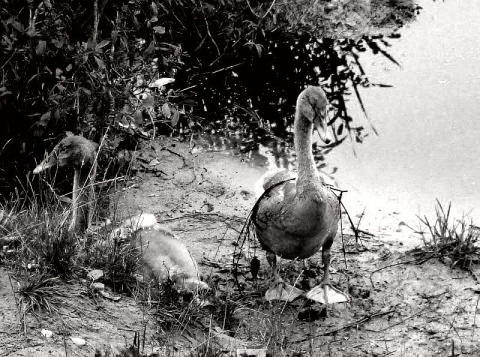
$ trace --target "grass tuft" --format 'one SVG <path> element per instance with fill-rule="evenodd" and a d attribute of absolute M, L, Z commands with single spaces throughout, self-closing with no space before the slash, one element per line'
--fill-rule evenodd
<path fill-rule="evenodd" d="M 416 232 L 422 240 L 424 245 L 424 251 L 431 254 L 452 267 L 457 266 L 463 269 L 471 270 L 473 264 L 478 264 L 480 261 L 480 248 L 479 244 L 480 230 L 471 222 L 469 222 L 465 216 L 460 219 L 454 219 L 451 215 L 451 203 L 445 208 L 437 199 L 435 207 L 436 216 L 433 222 L 426 217 L 419 217 L 420 223 L 420 227 Z"/>
<path fill-rule="evenodd" d="M 29 274 L 25 277 L 23 282 L 18 282 L 18 288 L 16 292 L 21 313 L 24 318 L 25 314 L 40 312 L 46 312 L 50 314 L 54 314 L 58 313 L 58 306 L 62 303 L 62 299 L 67 297 L 60 285 L 60 280 L 58 277 L 54 277 L 47 273 L 36 273 L 32 274 Z"/>

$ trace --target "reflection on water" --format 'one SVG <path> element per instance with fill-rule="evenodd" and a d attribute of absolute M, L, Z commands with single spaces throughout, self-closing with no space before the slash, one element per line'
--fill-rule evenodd
<path fill-rule="evenodd" d="M 480 175 L 480 166 L 476 164 L 480 153 L 478 138 L 480 134 L 480 122 L 478 118 L 480 103 L 480 31 L 475 31 L 480 13 L 480 3 L 475 0 L 437 2 L 421 1 L 423 9 L 416 22 L 400 30 L 402 37 L 389 50 L 391 55 L 401 63 L 401 69 L 383 57 L 362 53 L 362 63 L 366 73 L 371 76 L 373 81 L 391 84 L 393 88 L 368 88 L 361 91 L 365 106 L 380 136 L 370 135 L 363 144 L 347 143 L 336 148 L 326 156 L 330 168 L 339 167 L 335 176 L 339 186 L 351 191 L 344 197 L 348 206 L 348 200 L 362 203 L 368 212 L 380 208 L 390 207 L 392 212 L 396 210 L 409 212 L 412 220 L 417 213 L 432 215 L 436 197 L 443 203 L 453 202 L 453 213 L 458 217 L 467 212 L 476 222 L 480 222 L 480 209 L 476 209 L 480 200 L 480 193 L 477 189 Z M 291 168 L 294 162 L 291 146 L 282 141 L 272 140 L 260 143 L 258 150 L 251 151 L 253 138 L 239 135 L 237 140 L 212 136 L 198 139 L 200 146 L 241 155 L 252 164 L 269 168 Z M 357 101 L 352 100 L 346 104 L 350 116 L 356 119 L 363 116 Z M 319 150 L 318 155 L 322 156 L 326 152 Z"/>
<path fill-rule="evenodd" d="M 238 133 L 228 134 L 208 134 L 203 133 L 195 136 L 194 141 L 195 145 L 192 151 L 193 154 L 204 151 L 217 152 L 221 152 L 235 156 L 240 156 L 242 160 L 254 167 L 262 167 L 267 170 L 286 169 L 290 170 L 296 168 L 296 155 L 292 140 L 288 141 L 278 138 L 268 138 L 264 137 L 260 140 L 258 139 L 246 138 Z M 323 146 L 318 146 L 316 142 L 313 147 L 314 158 L 317 163 L 317 168 L 321 170 L 325 169 L 325 153 L 331 151 Z"/>
<path fill-rule="evenodd" d="M 263 167 L 267 169 L 279 168 L 282 169 L 290 169 L 294 167 L 295 163 L 295 154 L 292 145 L 283 140 L 262 140 L 262 144 L 252 139 L 247 139 L 238 134 L 226 136 L 222 134 L 201 134 L 195 137 L 195 148 L 191 151 L 194 153 L 204 151 L 222 152 L 227 154 L 239 156 L 250 165 L 256 167 Z"/>

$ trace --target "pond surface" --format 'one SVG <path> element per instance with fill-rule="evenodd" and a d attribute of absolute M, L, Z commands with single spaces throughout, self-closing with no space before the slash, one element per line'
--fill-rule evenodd
<path fill-rule="evenodd" d="M 402 65 L 401 69 L 381 56 L 362 56 L 362 63 L 372 80 L 393 85 L 393 88 L 371 88 L 361 90 L 367 111 L 380 136 L 370 134 L 363 144 L 346 143 L 327 156 L 328 163 L 339 168 L 336 177 L 339 185 L 348 189 L 368 208 L 379 202 L 387 202 L 414 215 L 418 213 L 432 215 L 436 197 L 443 205 L 452 202 L 452 210 L 458 218 L 467 213 L 476 222 L 480 222 L 480 167 L 478 160 L 480 153 L 480 33 L 477 29 L 480 16 L 480 2 L 473 0 L 434 2 L 430 0 L 420 2 L 423 8 L 416 21 L 400 30 L 401 38 L 393 43 L 388 52 Z M 350 111 L 353 117 L 362 118 L 361 112 L 352 98 Z"/>
<path fill-rule="evenodd" d="M 369 135 L 362 144 L 346 141 L 327 155 L 327 174 L 334 167 L 339 168 L 334 175 L 336 186 L 349 191 L 344 197 L 344 202 L 352 215 L 364 212 L 373 217 L 379 210 L 392 216 L 397 221 L 419 222 L 415 215 L 427 215 L 430 220 L 434 217 L 434 206 L 437 198 L 445 208 L 452 202 L 452 213 L 457 219 L 465 215 L 480 223 L 480 190 L 480 166 L 476 163 L 480 154 L 480 85 L 480 31 L 476 30 L 480 12 L 480 3 L 475 0 L 437 2 L 427 0 L 419 2 L 423 8 L 416 21 L 399 30 L 402 38 L 389 41 L 392 46 L 386 50 L 401 64 L 400 68 L 381 55 L 362 52 L 361 62 L 372 82 L 392 85 L 392 88 L 374 87 L 360 90 L 368 115 L 380 136 L 373 133 L 356 99 L 351 95 L 348 109 L 355 122 L 362 121 Z M 288 148 L 279 142 L 266 146 L 261 144 L 258 150 L 248 152 L 246 159 L 250 168 L 242 180 L 246 187 L 255 187 L 255 182 L 266 169 L 291 168 L 294 161 Z M 238 153 L 238 147 L 246 148 L 241 138 L 225 138 L 220 134 L 207 135 L 197 141 L 198 145 L 209 150 Z"/>

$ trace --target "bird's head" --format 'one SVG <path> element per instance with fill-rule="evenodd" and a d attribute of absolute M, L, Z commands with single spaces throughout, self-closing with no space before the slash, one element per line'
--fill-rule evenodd
<path fill-rule="evenodd" d="M 317 131 L 322 141 L 329 144 L 330 140 L 327 134 L 328 119 L 327 112 L 328 101 L 325 92 L 319 86 L 308 86 L 299 96 L 297 102 L 297 107 L 301 116 L 309 120 Z"/>
<path fill-rule="evenodd" d="M 98 150 L 98 144 L 80 136 L 68 136 L 60 141 L 54 148 L 50 154 L 32 171 L 35 175 L 54 166 L 62 167 L 67 166 L 76 167 L 80 167 L 87 163 L 93 164 Z"/>

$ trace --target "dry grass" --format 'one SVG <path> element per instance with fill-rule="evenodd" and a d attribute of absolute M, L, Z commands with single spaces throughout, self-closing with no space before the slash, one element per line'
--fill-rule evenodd
<path fill-rule="evenodd" d="M 6 267 L 11 277 L 11 286 L 17 302 L 17 306 L 24 331 L 28 331 L 25 318 L 27 314 L 38 316 L 42 314 L 59 316 L 60 307 L 68 304 L 68 281 L 91 281 L 86 274 L 94 269 L 103 271 L 103 276 L 96 281 L 104 284 L 115 292 L 130 296 L 143 307 L 145 315 L 153 316 L 158 327 L 155 339 L 169 350 L 174 351 L 177 337 L 188 330 L 204 331 L 203 335 L 208 336 L 212 334 L 206 321 L 214 315 L 220 320 L 231 317 L 227 307 L 223 308 L 226 299 L 218 298 L 205 309 L 206 296 L 178 291 L 171 281 L 160 283 L 154 280 L 148 281 L 137 275 L 140 253 L 133 243 L 110 238 L 111 227 L 106 227 L 83 234 L 72 233 L 68 231 L 69 218 L 71 213 L 69 205 L 65 206 L 55 195 L 31 196 L 35 197 L 28 202 L 23 201 L 17 197 L 0 209 L 0 225 L 3 235 L 0 239 L 0 264 Z M 145 334 L 138 332 L 130 346 L 122 351 L 99 351 L 97 355 L 145 356 Z M 206 345 L 200 343 L 192 356 L 219 356 L 216 347 Z"/>
<path fill-rule="evenodd" d="M 480 262 L 480 247 L 479 245 L 480 231 L 472 222 L 469 222 L 465 216 L 460 219 L 456 219 L 451 216 L 451 203 L 445 208 L 437 199 L 435 207 L 436 215 L 434 220 L 430 220 L 425 216 L 420 218 L 420 226 L 416 231 L 420 236 L 424 244 L 423 251 L 437 258 L 452 267 L 458 266 L 463 269 L 471 270 L 472 266 Z"/>
<path fill-rule="evenodd" d="M 235 282 L 229 271 L 211 276 L 206 280 L 213 290 L 201 294 L 178 291 L 171 281 L 163 282 L 141 280 L 136 273 L 140 257 L 137 249 L 132 244 L 109 239 L 109 229 L 102 229 L 82 235 L 68 233 L 68 221 L 64 218 L 70 213 L 61 204 L 45 207 L 35 202 L 31 207 L 18 213 L 13 205 L 7 216 L 12 218 L 4 227 L 11 241 L 4 241 L 5 250 L 0 260 L 14 275 L 12 287 L 24 322 L 26 314 L 37 314 L 58 315 L 59 309 L 68 299 L 65 286 L 68 280 L 78 281 L 83 280 L 89 281 L 87 273 L 94 269 L 102 270 L 103 275 L 98 281 L 115 291 L 132 297 L 141 306 L 146 316 L 153 317 L 157 330 L 154 337 L 155 341 L 173 354 L 176 349 L 186 347 L 179 344 L 179 337 L 186 334 L 193 336 L 197 344 L 190 353 L 191 357 L 229 356 L 216 339 L 220 334 L 233 339 L 239 333 L 252 336 L 258 345 L 267 347 L 270 356 L 290 356 L 295 347 L 289 342 L 289 323 L 282 320 L 284 310 L 265 303 L 257 285 L 246 290 L 235 288 Z M 147 356 L 145 331 L 138 331 L 134 340 L 121 351 L 98 351 L 98 356 Z M 257 320 L 251 327 L 241 326 L 241 321 L 249 321 L 253 315 Z M 241 275 L 250 274 L 245 271 Z"/>
<path fill-rule="evenodd" d="M 61 302 L 61 298 L 65 297 L 65 293 L 59 287 L 59 278 L 50 276 L 49 274 L 34 273 L 26 277 L 24 281 L 18 284 L 18 288 L 16 291 L 22 316 L 29 313 L 44 311 L 48 313 L 58 313 L 58 306 Z"/>

